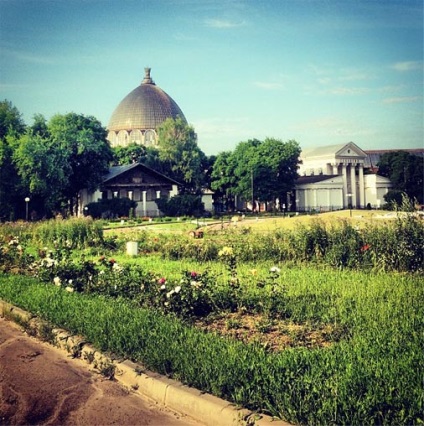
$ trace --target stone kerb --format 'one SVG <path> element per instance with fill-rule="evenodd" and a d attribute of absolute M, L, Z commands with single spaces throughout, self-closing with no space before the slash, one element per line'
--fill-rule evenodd
<path fill-rule="evenodd" d="M 142 365 L 128 360 L 116 361 L 97 350 L 85 341 L 83 337 L 71 334 L 65 330 L 55 327 L 52 331 L 54 335 L 55 345 L 60 349 L 67 352 L 71 357 L 83 359 L 101 373 L 105 370 L 105 366 L 114 368 L 109 371 L 110 377 L 116 380 L 122 385 L 134 392 L 142 395 L 172 410 L 195 419 L 207 426 L 214 426 L 218 425 L 227 426 L 239 425 L 264 426 L 291 426 L 289 423 L 266 416 L 257 414 L 245 409 L 239 408 L 229 402 L 209 394 L 203 393 L 196 389 L 184 385 L 174 380 L 146 370 Z M 29 313 L 6 302 L 0 300 L 0 315 L 19 323 L 32 322 L 32 327 L 40 326 L 43 322 Z"/>

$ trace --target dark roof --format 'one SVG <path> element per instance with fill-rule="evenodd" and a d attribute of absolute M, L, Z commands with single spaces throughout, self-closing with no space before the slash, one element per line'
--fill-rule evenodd
<path fill-rule="evenodd" d="M 145 77 L 139 86 L 132 91 L 122 100 L 113 113 L 110 119 L 108 126 L 108 131 L 131 130 L 138 129 L 142 130 L 155 129 L 164 121 L 168 118 L 174 118 L 181 117 L 186 123 L 186 120 L 183 113 L 175 101 L 166 93 L 154 83 L 150 76 L 150 68 L 145 68 Z"/>
<path fill-rule="evenodd" d="M 380 157 L 384 154 L 392 152 L 405 151 L 411 154 L 416 155 L 422 157 L 424 157 L 424 149 L 390 149 L 388 150 L 364 150 L 364 151 L 367 155 L 366 159 L 365 160 L 364 167 L 372 168 L 376 168 L 380 160 Z"/>
<path fill-rule="evenodd" d="M 146 172 L 157 176 L 169 181 L 171 183 L 182 187 L 182 184 L 152 169 L 141 163 L 132 163 L 134 164 L 118 166 L 113 166 L 109 168 L 109 172 L 103 178 L 103 184 L 114 178 L 132 169 L 137 167 L 141 167 Z"/>

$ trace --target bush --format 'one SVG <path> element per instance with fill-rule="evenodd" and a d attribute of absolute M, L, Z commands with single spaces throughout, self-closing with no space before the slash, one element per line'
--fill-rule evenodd
<path fill-rule="evenodd" d="M 103 199 L 97 202 L 93 202 L 86 205 L 86 214 L 96 219 L 103 218 L 125 217 L 129 217 L 133 215 L 133 210 L 137 207 L 137 203 L 129 198 L 125 197 L 121 198 Z"/>
<path fill-rule="evenodd" d="M 182 216 L 194 216 L 198 217 L 204 213 L 204 205 L 202 201 L 200 196 L 195 195 L 191 194 L 182 194 L 169 198 L 171 199 L 161 198 L 155 201 L 159 209 L 164 215 L 173 217 Z"/>

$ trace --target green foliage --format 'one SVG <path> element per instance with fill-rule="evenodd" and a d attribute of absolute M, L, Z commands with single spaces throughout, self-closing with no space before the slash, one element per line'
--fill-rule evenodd
<path fill-rule="evenodd" d="M 200 196 L 192 194 L 180 194 L 169 198 L 171 199 L 162 198 L 155 200 L 156 203 L 159 209 L 164 215 L 173 217 L 182 216 L 200 216 L 204 211 L 204 205 L 202 201 Z"/>
<path fill-rule="evenodd" d="M 51 213 L 55 209 L 60 210 L 62 206 L 68 204 L 70 213 L 74 214 L 74 207 L 78 192 L 83 189 L 94 190 L 99 185 L 108 169 L 112 155 L 110 147 L 106 139 L 106 131 L 94 117 L 86 117 L 80 114 L 71 113 L 64 115 L 56 115 L 46 124 L 42 117 L 36 117 L 34 125 L 26 134 L 16 139 L 14 144 L 15 148 L 12 156 L 23 185 L 31 195 L 39 198 L 39 206 L 43 206 L 42 215 Z"/>
<path fill-rule="evenodd" d="M 423 172 L 424 168 L 424 158 L 421 156 L 415 155 L 406 151 L 397 151 L 395 152 L 388 152 L 382 155 L 378 164 L 379 170 L 379 174 L 383 176 L 388 177 L 394 186 L 394 191 L 398 191 L 406 193 L 412 200 L 416 198 L 421 205 L 424 201 L 424 196 L 423 192 L 424 180 Z M 396 201 L 400 204 L 400 199 Z M 390 200 L 385 198 L 388 203 Z"/>
<path fill-rule="evenodd" d="M 81 248 L 94 245 L 101 245 L 103 241 L 103 231 L 101 225 L 89 218 L 73 218 L 65 220 L 51 220 L 42 222 L 32 227 L 33 241 L 37 244 L 43 246 L 50 246 L 54 245 L 57 248 L 67 247 L 70 249 Z"/>
<path fill-rule="evenodd" d="M 132 143 L 127 146 L 118 146 L 112 148 L 114 161 L 113 159 L 114 165 L 126 165 L 138 162 L 143 163 L 143 159 L 145 158 L 146 154 L 146 147 L 142 145 L 136 143 Z"/>
<path fill-rule="evenodd" d="M 187 124 L 180 116 L 175 119 L 169 118 L 162 123 L 158 128 L 159 150 L 159 159 L 168 165 L 172 173 L 170 177 L 184 184 L 185 189 L 190 192 L 194 192 L 200 189 L 203 183 L 203 170 L 201 169 L 202 161 L 205 156 L 197 144 L 197 136 L 193 127 Z"/>
<path fill-rule="evenodd" d="M 21 114 L 18 110 L 11 102 L 7 100 L 0 101 L 0 140 L 5 140 L 7 135 L 16 135 L 23 134 L 25 130 L 25 124 L 22 118 Z"/>
<path fill-rule="evenodd" d="M 0 101 L 0 221 L 13 220 L 17 217 L 24 217 L 21 210 L 23 198 L 29 194 L 20 184 L 16 168 L 13 162 L 14 141 L 22 135 L 25 131 L 25 124 L 19 111 L 9 100 Z"/>
<path fill-rule="evenodd" d="M 284 201 L 288 192 L 293 190 L 296 178 L 300 152 L 300 148 L 297 142 L 292 140 L 285 142 L 276 139 L 268 138 L 263 141 L 254 139 L 239 143 L 233 152 L 224 152 L 218 155 L 212 171 L 212 180 L 211 187 L 222 195 L 226 204 L 228 199 L 238 194 L 248 200 L 258 200 L 262 202 L 273 202 L 278 198 Z"/>
<path fill-rule="evenodd" d="M 129 217 L 132 210 L 136 208 L 137 204 L 136 202 L 126 197 L 122 197 L 123 198 L 103 199 L 98 201 L 87 204 L 85 213 L 95 219 L 102 218 Z"/>
<path fill-rule="evenodd" d="M 203 391 L 212 393 L 253 410 L 259 410 L 298 424 L 336 424 L 345 425 L 380 424 L 419 424 L 423 422 L 422 411 L 424 397 L 421 376 L 424 365 L 421 337 L 423 333 L 423 288 L 418 277 L 381 274 L 371 276 L 361 272 L 342 272 L 322 271 L 310 268 L 292 269 L 281 268 L 279 275 L 287 287 L 287 310 L 296 319 L 311 318 L 315 321 L 339 323 L 350 330 L 350 337 L 326 347 L 314 349 L 296 348 L 274 353 L 257 344 L 246 344 L 195 329 L 153 310 L 141 309 L 119 298 L 114 300 L 103 297 L 70 293 L 51 285 L 41 285 L 28 278 L 6 276 L 0 277 L 0 297 L 42 317 L 46 321 L 82 335 L 98 349 L 141 362 L 148 368 L 171 376 Z M 265 331 L 271 326 L 265 318 L 258 326 Z"/>

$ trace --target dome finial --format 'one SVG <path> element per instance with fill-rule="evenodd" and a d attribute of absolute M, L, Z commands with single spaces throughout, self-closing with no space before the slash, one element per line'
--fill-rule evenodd
<path fill-rule="evenodd" d="M 155 84 L 150 75 L 151 68 L 149 67 L 145 67 L 145 76 L 142 82 L 142 84 Z"/>

